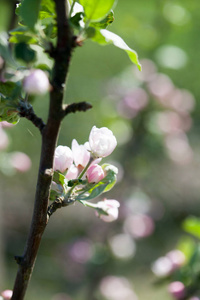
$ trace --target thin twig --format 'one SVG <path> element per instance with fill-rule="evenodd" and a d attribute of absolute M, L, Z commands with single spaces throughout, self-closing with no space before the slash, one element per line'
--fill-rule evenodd
<path fill-rule="evenodd" d="M 45 126 L 45 124 L 42 119 L 38 117 L 35 113 L 31 104 L 23 101 L 20 101 L 19 106 L 18 108 L 20 117 L 24 117 L 31 121 L 31 122 L 40 130 L 41 134 Z"/>
<path fill-rule="evenodd" d="M 74 113 L 78 111 L 82 111 L 84 112 L 92 108 L 92 105 L 90 103 L 84 102 L 79 102 L 77 103 L 73 103 L 68 105 L 64 107 L 64 116 L 68 115 L 70 113 Z"/>

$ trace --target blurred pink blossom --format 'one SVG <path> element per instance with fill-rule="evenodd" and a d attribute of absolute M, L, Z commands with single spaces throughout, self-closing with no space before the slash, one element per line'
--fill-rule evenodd
<path fill-rule="evenodd" d="M 148 84 L 149 91 L 157 98 L 162 102 L 165 103 L 166 99 L 174 89 L 174 86 L 171 80 L 168 76 L 161 73 L 159 74 L 160 73 L 156 74 Z"/>
<path fill-rule="evenodd" d="M 134 118 L 138 113 L 140 111 L 145 108 L 148 103 L 148 96 L 145 90 L 141 88 L 135 88 L 127 94 L 125 96 L 118 106 L 118 110 L 121 115 L 127 118 Z"/>
<path fill-rule="evenodd" d="M 192 161 L 193 157 L 193 153 L 192 149 L 189 144 L 187 136 L 183 132 L 181 133 L 174 134 L 168 135 L 165 139 L 165 144 L 168 155 L 173 161 L 179 164 L 187 164 Z"/>
<path fill-rule="evenodd" d="M 134 72 L 136 77 L 140 80 L 143 81 L 147 82 L 150 81 L 157 71 L 157 68 L 153 61 L 148 59 L 143 59 L 142 61 L 141 59 L 142 71 L 141 73 L 138 69 L 139 68 L 134 68 L 135 72 Z"/>
<path fill-rule="evenodd" d="M 124 226 L 125 231 L 129 233 L 132 237 L 137 238 L 144 238 L 151 235 L 153 232 L 155 227 L 153 219 L 149 216 L 142 214 L 138 214 L 134 215 L 131 215 L 127 217 L 125 221 Z"/>
<path fill-rule="evenodd" d="M 97 183 L 103 179 L 105 175 L 104 176 L 104 172 L 101 166 L 97 164 L 92 164 L 88 169 L 86 173 L 86 177 L 87 177 L 89 183 Z"/>
<path fill-rule="evenodd" d="M 31 163 L 32 164 L 30 159 L 25 153 L 19 152 L 12 152 L 10 156 L 10 162 L 13 168 L 20 172 L 24 172 L 28 171 L 31 167 Z"/>
<path fill-rule="evenodd" d="M 55 295 L 54 295 L 52 299 L 50 300 L 72 300 L 72 298 L 68 295 L 65 293 L 59 293 Z"/>
<path fill-rule="evenodd" d="M 120 206 L 120 204 L 117 200 L 111 199 L 106 199 L 106 197 L 103 201 L 99 201 L 97 204 L 97 208 L 102 209 L 105 213 L 106 211 L 107 215 L 102 214 L 98 212 L 95 213 L 102 219 L 102 220 L 106 222 L 110 222 L 115 221 L 118 217 L 118 210 Z"/>
<path fill-rule="evenodd" d="M 184 265 L 186 259 L 184 253 L 177 249 L 176 249 L 174 250 L 173 250 L 167 253 L 166 256 L 167 257 L 171 260 L 172 264 L 173 270 L 175 270 L 179 268 L 183 265 Z"/>
<path fill-rule="evenodd" d="M 69 252 L 69 254 L 73 260 L 79 263 L 85 263 L 89 260 L 90 260 L 93 254 L 93 250 L 92 243 L 87 239 L 79 239 L 73 243 L 70 247 Z"/>
<path fill-rule="evenodd" d="M 39 69 L 34 69 L 36 70 L 31 70 L 29 74 L 24 78 L 23 85 L 25 92 L 29 93 L 30 94 L 37 95 L 44 94 L 49 90 L 50 86 L 48 78 L 45 72 Z"/>
<path fill-rule="evenodd" d="M 64 172 L 68 169 L 69 169 L 73 162 L 73 154 L 70 148 L 66 146 L 62 146 L 60 145 L 55 149 L 54 166 L 54 170 L 57 170 L 63 173 Z"/>
<path fill-rule="evenodd" d="M 187 114 L 194 110 L 195 104 L 195 100 L 193 95 L 189 91 L 182 89 L 174 89 L 170 94 L 167 100 L 166 99 L 166 104 L 173 109 L 180 113 Z"/>
<path fill-rule="evenodd" d="M 3 290 L 5 291 L 1 292 L 2 297 L 6 300 L 10 300 L 12 296 L 13 292 L 12 290 Z"/>
<path fill-rule="evenodd" d="M 107 128 L 106 127 L 98 128 L 95 126 L 93 126 L 89 136 L 89 144 L 92 155 L 96 158 L 101 157 L 105 157 L 111 154 L 115 148 L 117 144 L 117 141 L 111 130 L 110 130 Z"/>
<path fill-rule="evenodd" d="M 160 130 L 165 134 L 177 133 L 183 131 L 187 131 L 190 129 L 192 122 L 192 121 L 189 115 L 180 115 L 177 113 L 173 111 L 165 111 L 157 113 L 157 125 Z"/>
<path fill-rule="evenodd" d="M 111 300 L 138 300 L 138 299 L 129 282 L 127 278 L 123 277 L 111 276 L 107 276 L 103 278 L 100 283 L 100 291 L 101 293 L 106 299 Z"/>
<path fill-rule="evenodd" d="M 175 281 L 175 282 L 170 283 L 168 287 L 168 290 L 169 292 L 174 298 L 175 299 L 179 300 L 184 298 L 185 294 L 185 287 L 183 283 L 179 281 Z"/>
<path fill-rule="evenodd" d="M 165 277 L 171 274 L 173 270 L 173 264 L 171 260 L 168 257 L 164 256 L 163 257 L 159 257 L 155 262 L 154 261 L 151 267 L 152 272 L 158 277 Z"/>

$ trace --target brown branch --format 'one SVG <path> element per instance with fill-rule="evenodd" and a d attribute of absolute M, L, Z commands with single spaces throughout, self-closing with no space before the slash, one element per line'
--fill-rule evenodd
<path fill-rule="evenodd" d="M 68 115 L 70 113 L 74 113 L 78 111 L 82 111 L 84 112 L 92 108 L 92 105 L 90 103 L 84 102 L 79 102 L 77 103 L 73 103 L 68 105 L 64 107 L 64 116 Z"/>
<path fill-rule="evenodd" d="M 53 164 L 53 159 L 63 113 L 63 97 L 64 91 L 63 89 L 69 67 L 72 50 L 72 40 L 73 40 L 66 13 L 66 0 L 54 0 L 56 5 L 58 33 L 58 37 L 55 56 L 55 60 L 53 70 L 52 82 L 51 83 L 53 88 L 50 94 L 50 102 L 48 118 L 46 126 L 42 129 L 42 145 L 40 163 L 36 191 L 34 208 L 31 226 L 23 256 L 21 257 L 19 267 L 14 286 L 12 300 L 23 300 L 31 277 L 42 236 L 48 221 L 48 215 L 47 215 L 49 195 L 53 172 L 52 168 Z"/>
<path fill-rule="evenodd" d="M 65 199 L 62 197 L 57 198 L 54 202 L 51 202 L 53 203 L 49 205 L 47 213 L 49 218 L 54 212 L 56 212 L 56 210 L 62 207 L 65 207 L 70 205 L 74 203 L 74 200 L 69 198 L 70 199 Z"/>
<path fill-rule="evenodd" d="M 31 121 L 31 122 L 40 130 L 41 134 L 45 126 L 45 124 L 42 119 L 37 116 L 34 111 L 32 105 L 27 102 L 23 101 L 20 101 L 19 106 L 18 108 L 20 117 L 24 117 Z"/>

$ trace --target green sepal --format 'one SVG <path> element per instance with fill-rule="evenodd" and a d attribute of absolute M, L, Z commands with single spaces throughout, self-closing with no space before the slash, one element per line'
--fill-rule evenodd
<path fill-rule="evenodd" d="M 58 184 L 61 184 L 59 185 L 64 186 L 65 176 L 61 173 L 57 171 L 54 171 L 53 180 L 55 182 Z"/>
<path fill-rule="evenodd" d="M 113 11 L 110 11 L 108 15 L 102 20 L 99 22 L 94 22 L 89 25 L 92 26 L 98 29 L 106 29 L 109 25 L 113 23 L 114 19 L 114 15 Z"/>
<path fill-rule="evenodd" d="M 49 199 L 50 201 L 54 201 L 57 197 L 59 195 L 56 191 L 52 190 L 51 189 Z"/>

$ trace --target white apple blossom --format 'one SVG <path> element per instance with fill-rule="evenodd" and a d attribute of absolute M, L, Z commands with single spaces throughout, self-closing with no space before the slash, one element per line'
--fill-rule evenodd
<path fill-rule="evenodd" d="M 120 206 L 120 204 L 117 200 L 111 199 L 106 199 L 106 197 L 103 201 L 99 201 L 96 206 L 96 208 L 102 209 L 103 211 L 107 213 L 107 215 L 101 214 L 98 213 L 99 217 L 104 221 L 107 222 L 111 222 L 117 219 L 118 217 L 118 210 Z"/>
<path fill-rule="evenodd" d="M 54 170 L 61 171 L 59 172 L 63 173 L 68 169 L 69 169 L 73 162 L 73 154 L 70 148 L 66 146 L 61 146 L 61 145 L 57 147 L 55 151 L 54 164 Z"/>
<path fill-rule="evenodd" d="M 111 130 L 110 130 L 107 128 L 106 127 L 98 128 L 95 126 L 93 126 L 89 136 L 89 142 L 90 150 L 94 158 L 103 157 L 105 157 L 111 154 L 115 148 L 117 144 L 117 141 Z"/>

